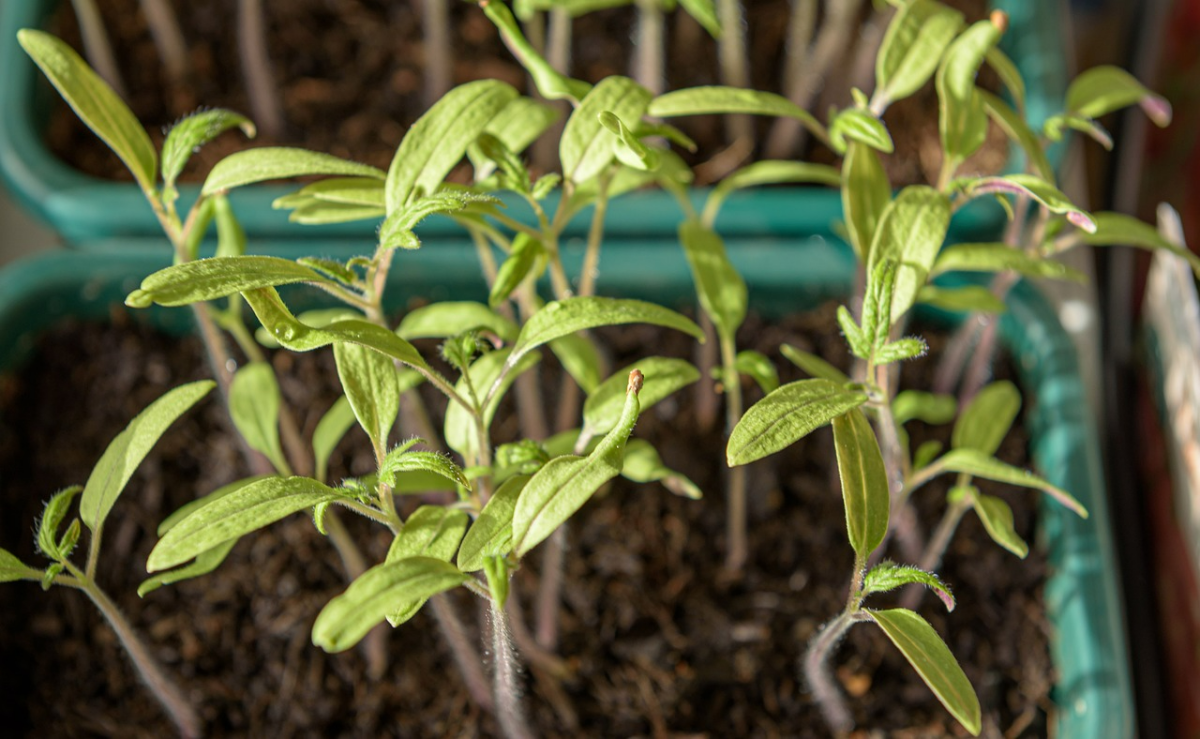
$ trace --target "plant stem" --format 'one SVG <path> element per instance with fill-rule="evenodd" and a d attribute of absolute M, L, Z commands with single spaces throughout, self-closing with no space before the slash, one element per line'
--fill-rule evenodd
<path fill-rule="evenodd" d="M 727 496 L 727 549 L 725 567 L 728 572 L 736 574 L 741 572 L 748 558 L 747 529 L 747 515 L 746 466 L 737 466 L 729 469 Z M 722 360 L 722 375 L 725 394 L 726 422 L 725 434 L 727 439 L 742 416 L 743 401 L 739 374 L 736 369 L 736 347 L 734 337 L 718 330 Z"/>
<path fill-rule="evenodd" d="M 85 52 L 89 62 L 101 78 L 123 99 L 128 99 L 127 92 L 114 55 L 111 43 L 95 0 L 71 0 L 79 24 Z"/>
<path fill-rule="evenodd" d="M 489 687 L 482 660 L 471 641 L 449 598 L 444 592 L 433 596 L 429 601 L 441 632 L 450 647 L 452 656 L 475 703 L 484 710 L 492 713 L 495 709 L 495 703 Z"/>
<path fill-rule="evenodd" d="M 948 507 L 918 561 L 918 567 L 928 572 L 936 570 L 958 526 L 966 512 L 971 508 L 971 502 L 961 499 Z M 919 604 L 925 588 L 919 585 L 912 585 L 905 589 L 900 602 L 901 607 L 914 610 Z"/>
<path fill-rule="evenodd" d="M 634 46 L 634 58 L 632 62 L 634 77 L 641 85 L 657 96 L 664 91 L 665 84 L 663 50 L 664 46 L 664 16 L 658 0 L 637 0 L 636 4 L 638 10 L 637 37 Z"/>
<path fill-rule="evenodd" d="M 698 424 L 702 430 L 712 429 L 718 415 L 718 398 L 712 372 L 718 361 L 717 357 L 719 350 L 715 329 L 711 319 L 706 312 L 699 309 L 699 322 L 707 340 L 703 343 L 697 343 L 694 354 L 696 365 L 701 375 L 693 393 L 693 404 Z"/>
<path fill-rule="evenodd" d="M 186 44 L 175 14 L 167 0 L 139 0 L 156 47 L 171 85 L 177 87 L 181 86 L 188 75 L 189 67 Z"/>
<path fill-rule="evenodd" d="M 804 673 L 814 697 L 827 723 L 836 734 L 843 734 L 853 728 L 853 720 L 833 677 L 828 668 L 827 663 L 840 639 L 853 624 L 862 618 L 860 609 L 862 584 L 865 573 L 865 557 L 857 554 L 846 607 L 842 613 L 820 630 L 810 644 L 803 661 Z"/>
<path fill-rule="evenodd" d="M 190 739 L 202 735 L 201 721 L 179 687 L 166 674 L 115 604 L 93 581 L 84 578 L 80 585 L 110 624 L 146 685 L 166 710 L 179 730 L 181 736 Z"/>
<path fill-rule="evenodd" d="M 496 716 L 502 731 L 507 739 L 530 739 L 534 736 L 524 716 L 520 700 L 520 688 L 517 681 L 517 659 L 513 649 L 504 608 L 491 600 L 491 623 L 493 654 L 493 679 Z"/>
<path fill-rule="evenodd" d="M 557 71 L 565 75 L 570 76 L 572 36 L 572 18 L 568 10 L 559 6 L 553 6 L 549 12 L 549 30 L 547 36 L 546 60 Z"/>
<path fill-rule="evenodd" d="M 721 84 L 742 88 L 749 88 L 750 84 L 746 45 L 743 9 L 740 0 L 716 0 L 716 7 L 721 33 L 718 45 Z M 753 122 L 748 115 L 738 114 L 725 116 L 726 134 L 731 143 L 738 140 L 743 140 L 753 145 L 754 137 Z"/>
<path fill-rule="evenodd" d="M 566 544 L 567 522 L 557 528 L 550 537 L 542 556 L 542 567 L 537 596 L 536 615 L 536 633 L 535 640 L 540 648 L 552 652 L 558 648 L 558 620 Z"/>
<path fill-rule="evenodd" d="M 280 137 L 284 128 L 284 118 L 276 87 L 274 83 L 266 41 L 266 29 L 262 0 L 238 0 L 238 48 L 253 116 L 260 131 L 270 137 Z"/>
<path fill-rule="evenodd" d="M 449 12 L 446 0 L 422 0 L 423 49 L 425 66 L 424 71 L 425 88 L 423 92 L 426 107 L 430 107 L 448 91 L 452 84 L 452 73 L 450 55 L 451 46 Z"/>

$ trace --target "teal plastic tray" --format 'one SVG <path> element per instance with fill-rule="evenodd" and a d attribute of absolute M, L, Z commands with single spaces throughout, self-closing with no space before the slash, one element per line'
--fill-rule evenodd
<path fill-rule="evenodd" d="M 53 155 L 43 143 L 42 130 L 55 94 L 16 42 L 16 31 L 24 27 L 40 27 L 60 0 L 15 0 L 0 3 L 0 111 L 0 174 L 23 206 L 57 230 L 69 244 L 87 249 L 103 248 L 130 237 L 152 237 L 163 248 L 160 226 L 136 185 L 99 180 L 73 169 Z M 1009 12 L 1011 25 L 1002 42 L 1027 80 L 1027 106 L 1031 119 L 1038 122 L 1056 111 L 1066 88 L 1065 68 L 1060 49 L 1058 7 L 1053 3 L 1006 0 L 992 4 Z M 787 187 L 731 198 L 716 225 L 727 236 L 774 234 L 823 234 L 842 215 L 838 193 L 820 188 Z M 269 203 L 294 188 L 266 185 L 239 189 L 231 194 L 231 203 L 252 241 L 251 248 L 258 251 L 258 239 L 271 238 L 289 242 L 322 240 L 331 254 L 355 253 L 371 248 L 376 223 L 356 223 L 317 227 L 289 223 L 284 212 L 272 211 Z M 645 204 L 632 213 L 624 209 L 610 208 L 605 230 L 610 237 L 674 236 L 678 210 L 669 196 L 658 191 L 626 196 Z M 1001 233 L 1004 216 L 998 205 L 980 202 L 967 209 L 956 219 L 951 241 L 995 238 Z M 458 233 L 456 225 L 444 218 L 427 220 L 417 232 L 426 239 Z M 587 228 L 587 215 L 573 221 L 567 236 L 584 236 Z M 181 208 L 194 201 L 198 188 L 183 187 Z M 279 245 L 283 252 L 307 253 L 309 247 Z M 170 123 L 147 121 L 147 126 Z"/>
<path fill-rule="evenodd" d="M 1096 432 L 1086 399 L 1073 345 L 1048 304 L 1024 282 L 1011 293 L 1010 310 L 1001 323 L 1004 345 L 1015 359 L 1026 395 L 1033 399 L 1027 419 L 1035 464 L 1050 481 L 1073 492 L 1092 514 L 1085 522 L 1052 503 L 1042 506 L 1039 542 L 1048 552 L 1053 573 L 1046 585 L 1045 600 L 1053 630 L 1051 649 L 1057 675 L 1055 691 L 1057 736 L 1072 739 L 1133 736 L 1134 712 L 1120 599 L 1120 585 Z M 28 355 L 40 330 L 65 316 L 102 320 L 146 274 L 167 265 L 166 255 L 136 243 L 72 255 L 69 259 L 48 255 L 17 262 L 0 272 L 0 371 L 13 368 Z M 730 254 L 749 284 L 753 309 L 771 318 L 806 308 L 849 293 L 855 266 L 847 248 L 819 237 L 786 240 L 756 239 L 740 241 Z M 598 285 L 599 292 L 693 306 L 691 275 L 681 251 L 656 240 L 617 240 L 605 246 Z M 478 274 L 473 246 L 464 241 L 450 240 L 398 255 L 389 296 L 397 306 L 416 295 L 437 299 L 486 299 L 486 287 Z M 189 330 L 190 312 L 181 308 L 130 312 L 134 317 L 177 332 Z M 288 300 L 298 306 L 306 296 L 319 300 L 319 292 L 300 288 Z M 579 253 L 567 253 L 568 270 L 577 270 Z M 953 324 L 955 316 L 931 313 L 931 318 Z"/>

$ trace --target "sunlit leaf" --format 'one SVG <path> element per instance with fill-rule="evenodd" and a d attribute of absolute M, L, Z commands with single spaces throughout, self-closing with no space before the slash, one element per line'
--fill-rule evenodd
<path fill-rule="evenodd" d="M 1028 555 L 1028 545 L 1015 531 L 1013 514 L 1011 509 L 1005 501 L 997 497 L 984 495 L 972 487 L 972 505 L 989 535 L 995 542 L 1022 559 Z"/>
<path fill-rule="evenodd" d="M 827 380 L 834 383 L 843 384 L 850 382 L 849 377 L 840 370 L 816 355 L 800 350 L 793 346 L 784 343 L 780 348 L 781 354 L 798 367 L 813 377 Z"/>
<path fill-rule="evenodd" d="M 855 108 L 848 108 L 839 112 L 830 125 L 829 132 L 830 139 L 835 149 L 842 152 L 846 150 L 848 139 L 861 143 L 881 152 L 890 153 L 894 152 L 894 145 L 884 123 L 866 110 Z"/>
<path fill-rule="evenodd" d="M 874 432 L 865 416 L 857 407 L 832 419 L 833 433 L 844 503 L 849 541 L 858 555 L 864 557 L 879 546 L 887 532 L 890 504 L 888 476 Z"/>
<path fill-rule="evenodd" d="M 194 152 L 224 132 L 233 128 L 240 128 L 249 139 L 256 135 L 256 128 L 249 119 L 236 112 L 219 108 L 200 111 L 183 118 L 172 126 L 163 144 L 161 170 L 163 181 L 168 186 L 172 186 Z"/>
<path fill-rule="evenodd" d="M 487 330 L 505 341 L 515 340 L 519 328 L 510 320 L 501 316 L 487 306 L 480 303 L 467 301 L 434 303 L 414 310 L 408 313 L 397 328 L 396 333 L 406 340 L 425 338 L 448 338 L 474 330 Z"/>
<path fill-rule="evenodd" d="M 919 290 L 916 302 L 936 307 L 943 310 L 959 312 L 972 312 L 1001 314 L 1007 312 L 1007 305 L 986 287 L 981 285 L 967 285 L 951 288 L 945 288 L 931 285 L 927 285 Z"/>
<path fill-rule="evenodd" d="M 586 96 L 567 122 L 560 141 L 560 157 L 564 178 L 577 183 L 593 178 L 613 161 L 620 141 L 605 128 L 600 115 L 607 112 L 624 122 L 635 124 L 644 115 L 652 96 L 648 90 L 627 77 L 613 76 L 600 81 Z"/>
<path fill-rule="evenodd" d="M 1073 80 L 1067 91 L 1066 104 L 1068 112 L 1077 113 L 1092 119 L 1097 119 L 1111 112 L 1137 103 L 1158 127 L 1164 127 L 1170 123 L 1172 115 L 1171 107 L 1165 98 L 1151 92 L 1129 73 L 1117 67 L 1108 65 L 1094 67 L 1080 74 Z"/>
<path fill-rule="evenodd" d="M 280 391 L 273 369 L 268 363 L 259 361 L 246 364 L 237 370 L 229 390 L 229 408 L 232 419 L 239 432 L 251 448 L 265 455 L 280 474 L 285 474 L 288 466 L 281 447 L 278 427 L 281 401 Z"/>
<path fill-rule="evenodd" d="M 876 97 L 889 103 L 908 97 L 922 87 L 934 73 L 946 49 L 962 25 L 963 19 L 960 13 L 932 0 L 915 0 L 901 7 L 890 23 L 876 58 Z"/>
<path fill-rule="evenodd" d="M 870 260 L 870 250 L 879 223 L 892 195 L 889 181 L 876 152 L 864 144 L 852 142 L 848 146 L 842 169 L 843 184 L 842 189 L 842 203 L 846 226 L 851 244 L 859 258 L 860 263 L 865 264 Z"/>
<path fill-rule="evenodd" d="M 994 454 L 1007 435 L 1021 408 L 1021 394 L 1014 384 L 1006 380 L 990 383 L 981 389 L 962 412 L 953 430 L 951 445 L 954 449 L 963 448 L 974 449 L 988 455 Z"/>
<path fill-rule="evenodd" d="M 395 364 L 389 357 L 359 344 L 335 342 L 333 347 L 338 376 L 345 395 L 359 423 L 368 435 L 376 449 L 385 448 L 391 430 L 399 413 L 400 395 Z"/>
<path fill-rule="evenodd" d="M 968 185 L 966 191 L 971 198 L 983 194 L 996 193 L 1028 196 L 1053 213 L 1065 214 L 1072 223 L 1086 232 L 1094 232 L 1097 228 L 1093 219 L 1088 213 L 1078 208 L 1058 189 L 1036 175 L 1022 174 L 1012 174 L 1002 176 L 978 178 Z"/>
<path fill-rule="evenodd" d="M 781 450 L 842 414 L 865 403 L 867 399 L 865 392 L 822 379 L 810 379 L 783 385 L 747 410 L 732 432 L 727 447 L 727 461 L 730 466 L 746 464 Z"/>
<path fill-rule="evenodd" d="M 950 204 L 945 196 L 932 188 L 924 186 L 910 186 L 903 189 L 885 210 L 879 222 L 871 248 L 868 269 L 869 276 L 882 260 L 891 260 L 898 262 L 892 296 L 890 319 L 893 324 L 902 318 L 915 301 L 919 290 L 925 285 L 947 233 L 950 215 Z"/>
<path fill-rule="evenodd" d="M 519 375 L 537 364 L 540 360 L 540 354 L 527 354 L 512 363 L 512 349 L 502 349 L 485 354 L 472 364 L 467 374 L 478 401 L 482 402 L 492 387 L 499 381 L 500 385 L 483 411 L 485 423 L 490 424 L 507 389 Z M 468 411 L 455 402 L 447 408 L 444 427 L 446 445 L 469 460 L 474 459 L 479 443 L 474 419 Z M 471 398 L 466 378 L 462 378 L 455 384 L 456 391 L 464 398 Z"/>
<path fill-rule="evenodd" d="M 1066 507 L 1086 519 L 1089 514 L 1084 506 L 1066 491 L 1048 482 L 1029 471 L 1006 464 L 977 450 L 968 448 L 959 448 L 946 453 L 935 462 L 948 472 L 956 472 L 1014 485 L 1042 490 L 1053 497 Z"/>
<path fill-rule="evenodd" d="M 685 360 L 658 356 L 642 359 L 613 373 L 590 393 L 584 404 L 583 413 L 586 433 L 590 436 L 604 434 L 614 428 L 620 417 L 625 403 L 629 372 L 635 369 L 641 371 L 644 377 L 643 386 L 639 394 L 640 409 L 644 412 L 665 398 L 698 380 L 700 376 L 699 370 Z"/>
<path fill-rule="evenodd" d="M 1195 274 L 1200 275 L 1200 257 L 1187 249 L 1173 243 L 1165 238 L 1153 227 L 1133 217 L 1113 212 L 1101 212 L 1092 215 L 1096 228 L 1094 233 L 1082 233 L 1084 243 L 1095 246 L 1130 246 L 1149 250 L 1162 249 L 1187 260 Z"/>
<path fill-rule="evenodd" d="M 729 260 L 724 242 L 718 234 L 698 221 L 688 219 L 679 226 L 679 237 L 690 267 L 700 304 L 720 333 L 726 337 L 733 337 L 746 315 L 748 300 L 746 283 Z"/>
<path fill-rule="evenodd" d="M 202 195 L 209 195 L 254 183 L 305 176 L 324 175 L 359 176 L 383 179 L 384 173 L 378 169 L 367 165 L 341 159 L 327 154 L 290 147 L 260 147 L 237 152 L 226 157 L 216 164 L 209 173 L 202 189 Z"/>
<path fill-rule="evenodd" d="M 426 505 L 419 508 L 406 520 L 403 530 L 394 538 L 387 555 L 386 562 L 394 562 L 413 557 L 428 557 L 448 562 L 453 558 L 467 528 L 469 517 L 465 511 L 436 506 Z M 386 616 L 390 625 L 396 627 L 408 620 L 419 611 L 427 599 L 417 598 L 401 605 Z"/>
<path fill-rule="evenodd" d="M 621 476 L 638 483 L 660 482 L 672 493 L 691 499 L 702 499 L 702 492 L 697 485 L 684 475 L 669 468 L 664 464 L 656 449 L 646 440 L 633 438 L 628 440 L 624 454 Z"/>
<path fill-rule="evenodd" d="M 987 55 L 1000 38 L 1001 30 L 989 20 L 983 20 L 972 25 L 949 45 L 936 76 L 936 86 L 940 103 L 939 128 L 943 151 L 952 162 L 960 163 L 973 154 L 985 142 L 987 130 L 987 117 L 975 86 L 976 75 Z"/>
<path fill-rule="evenodd" d="M 484 567 L 484 556 L 506 556 L 512 549 L 512 517 L 520 494 L 531 478 L 527 475 L 518 475 L 508 479 L 498 488 L 467 532 L 458 553 L 457 564 L 465 572 L 476 572 Z"/>
<path fill-rule="evenodd" d="M 950 245 L 939 253 L 931 271 L 931 276 L 953 271 L 968 271 L 999 272 L 1010 269 L 1024 276 L 1071 280 L 1081 282 L 1086 281 L 1086 276 L 1055 260 L 1035 257 L 1022 250 L 1003 243 L 976 243 Z"/>
<path fill-rule="evenodd" d="M 895 423 L 900 426 L 911 420 L 920 420 L 926 423 L 936 425 L 946 424 L 953 420 L 957 411 L 957 402 L 953 396 L 914 390 L 905 390 L 897 394 L 892 401 L 892 415 Z"/>
<path fill-rule="evenodd" d="M 794 118 L 800 121 L 808 128 L 824 136 L 826 131 L 809 112 L 782 96 L 772 93 L 728 86 L 701 86 L 672 91 L 654 98 L 645 114 L 662 118 L 693 115 L 739 113 Z"/>
<path fill-rule="evenodd" d="M 151 274 L 142 280 L 140 288 L 130 293 L 125 302 L 129 307 L 144 308 L 154 303 L 170 307 L 211 300 L 258 288 L 303 282 L 326 284 L 333 282 L 311 268 L 290 260 L 267 256 L 233 256 L 197 260 L 168 267 Z"/>

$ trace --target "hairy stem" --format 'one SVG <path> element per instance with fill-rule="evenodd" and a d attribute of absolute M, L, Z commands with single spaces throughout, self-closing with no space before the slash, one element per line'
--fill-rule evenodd
<path fill-rule="evenodd" d="M 189 64 L 186 44 L 176 16 L 167 0 L 139 0 L 154 42 L 170 82 L 174 86 L 182 85 L 189 72 Z"/>
<path fill-rule="evenodd" d="M 856 556 L 853 575 L 845 610 L 836 618 L 823 627 L 811 642 L 803 660 L 804 675 L 825 720 L 835 733 L 842 734 L 853 728 L 853 720 L 828 666 L 828 662 L 835 648 L 850 626 L 862 618 L 860 610 L 862 584 L 865 573 L 865 557 Z"/>
<path fill-rule="evenodd" d="M 429 601 L 441 632 L 451 650 L 454 661 L 474 702 L 482 709 L 492 713 L 495 709 L 495 703 L 489 687 L 483 663 L 453 605 L 447 594 L 444 593 L 432 596 Z"/>
<path fill-rule="evenodd" d="M 280 137 L 284 128 L 284 116 L 272 74 L 266 39 L 266 27 L 262 0 L 238 0 L 238 49 L 254 120 L 260 131 L 271 137 Z"/>
<path fill-rule="evenodd" d="M 91 580 L 83 580 L 82 588 L 108 621 L 144 682 L 165 709 L 179 730 L 181 736 L 189 739 L 203 735 L 201 721 L 177 684 L 169 678 L 112 600 Z"/>
<path fill-rule="evenodd" d="M 746 479 L 747 471 L 745 466 L 730 467 L 727 492 L 727 549 L 725 567 L 731 573 L 741 573 L 748 557 L 747 530 L 747 500 Z M 734 337 L 719 331 L 722 362 L 722 373 L 726 402 L 726 439 L 742 416 L 743 406 L 740 378 L 735 366 L 736 348 Z"/>
<path fill-rule="evenodd" d="M 542 556 L 542 567 L 537 596 L 535 642 L 544 650 L 553 651 L 557 648 L 558 638 L 558 620 L 566 545 L 567 523 L 558 527 L 550 537 Z"/>
<path fill-rule="evenodd" d="M 89 62 L 101 78 L 123 99 L 128 99 L 126 89 L 115 58 L 109 37 L 103 23 L 102 17 L 95 0 L 71 0 L 79 24 L 85 52 Z"/>
<path fill-rule="evenodd" d="M 510 636 L 506 615 L 503 607 L 492 601 L 491 606 L 491 623 L 493 654 L 493 680 L 496 715 L 502 731 L 507 739 L 531 739 L 534 735 L 525 719 L 520 698 L 520 687 L 517 680 L 518 664 Z"/>

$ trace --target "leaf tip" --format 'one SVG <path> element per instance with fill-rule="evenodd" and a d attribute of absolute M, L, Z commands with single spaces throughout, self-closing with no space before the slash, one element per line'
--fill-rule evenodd
<path fill-rule="evenodd" d="M 142 309 L 150 307 L 154 302 L 152 293 L 142 289 L 138 289 L 130 293 L 125 300 L 125 305 L 129 307 Z"/>
<path fill-rule="evenodd" d="M 1152 94 L 1147 94 L 1140 99 L 1139 105 L 1147 116 L 1160 128 L 1168 126 L 1172 119 L 1172 106 L 1166 99 L 1158 95 Z"/>
<path fill-rule="evenodd" d="M 1068 220 L 1074 225 L 1089 233 L 1096 233 L 1097 226 L 1093 219 L 1085 213 L 1081 211 L 1068 211 L 1067 216 Z"/>

